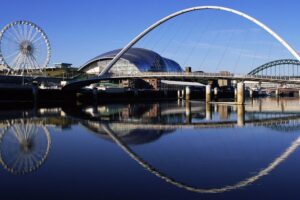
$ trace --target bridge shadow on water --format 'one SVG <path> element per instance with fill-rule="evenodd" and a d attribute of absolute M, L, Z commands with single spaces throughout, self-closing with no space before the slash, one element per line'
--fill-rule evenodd
<path fill-rule="evenodd" d="M 89 105 L 70 105 L 54 106 L 38 108 L 0 109 L 1 116 L 0 155 L 1 171 L 3 176 L 9 183 L 7 187 L 14 183 L 8 174 L 15 174 L 22 181 L 24 175 L 37 181 L 34 186 L 46 176 L 50 180 L 66 175 L 60 172 L 71 163 L 82 160 L 89 165 L 96 165 L 100 162 L 114 163 L 123 166 L 132 166 L 128 171 L 134 179 L 125 188 L 131 191 L 130 187 L 141 187 L 141 191 L 147 193 L 141 182 L 146 186 L 151 182 L 151 187 L 156 188 L 160 187 L 170 190 L 165 196 L 177 198 L 177 194 L 189 196 L 195 198 L 194 194 L 199 194 L 212 198 L 211 194 L 216 194 L 225 199 L 237 194 L 242 195 L 261 190 L 261 184 L 271 189 L 270 182 L 276 181 L 287 173 L 284 168 L 291 168 L 289 159 L 295 155 L 300 144 L 300 102 L 298 98 L 265 98 L 248 100 L 245 105 L 236 105 L 223 103 L 217 104 L 210 104 L 200 101 L 180 101 Z M 75 175 L 80 180 L 84 180 L 83 176 L 91 176 L 92 182 L 98 184 L 106 189 L 105 197 L 116 197 L 104 180 L 94 180 L 90 174 L 106 173 L 123 183 L 125 175 L 116 176 L 113 171 L 116 167 L 106 167 L 102 166 L 104 171 L 100 172 L 92 167 L 90 172 L 85 171 L 82 175 Z M 91 191 L 84 186 L 74 183 L 73 187 L 88 191 L 98 195 L 97 190 Z M 58 158 L 60 154 L 67 159 L 61 164 L 62 168 L 57 167 Z M 111 157 L 97 157 L 98 151 L 108 153 Z M 73 171 L 81 171 L 82 165 L 72 166 Z M 84 158 L 85 151 L 90 152 L 91 160 Z M 52 172 L 48 175 L 43 173 L 44 170 Z M 76 196 L 76 192 L 65 196 Z M 128 195 L 134 198 L 139 198 L 140 192 L 138 196 Z M 125 185 L 115 185 L 117 189 Z M 68 150 L 72 149 L 77 156 Z M 96 150 L 91 153 L 89 149 Z M 77 149 L 72 148 L 73 144 Z"/>

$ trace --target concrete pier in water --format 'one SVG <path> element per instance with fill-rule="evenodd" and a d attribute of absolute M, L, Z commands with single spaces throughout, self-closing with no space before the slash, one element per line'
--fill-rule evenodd
<path fill-rule="evenodd" d="M 206 85 L 206 91 L 205 89 L 206 97 L 206 102 L 211 102 L 211 85 Z"/>
<path fill-rule="evenodd" d="M 218 93 L 218 88 L 216 86 L 214 89 L 214 96 L 217 97 Z"/>
<path fill-rule="evenodd" d="M 191 96 L 191 91 L 190 87 L 187 86 L 185 89 L 185 98 L 186 100 L 190 100 Z"/>
<path fill-rule="evenodd" d="M 251 89 L 249 89 L 249 97 L 252 98 L 253 98 L 253 90 Z"/>
<path fill-rule="evenodd" d="M 245 97 L 244 99 L 244 97 L 245 87 L 243 82 L 239 82 L 237 85 L 237 104 L 242 105 L 240 104 L 244 104 Z"/>

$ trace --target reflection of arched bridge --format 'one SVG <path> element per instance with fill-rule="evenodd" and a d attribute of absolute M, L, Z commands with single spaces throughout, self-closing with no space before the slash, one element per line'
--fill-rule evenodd
<path fill-rule="evenodd" d="M 267 125 L 265 126 L 267 127 L 280 132 L 293 132 L 298 131 L 300 130 L 300 126 L 299 122 L 292 121 L 290 122 L 283 123 L 279 124 Z"/>
<path fill-rule="evenodd" d="M 228 79 L 246 81 L 272 82 L 279 83 L 287 83 L 296 84 L 300 82 L 292 79 L 281 78 L 269 76 L 247 75 L 237 75 L 239 76 L 232 75 L 210 74 L 192 73 L 188 74 L 184 73 L 151 73 L 143 74 L 145 73 L 124 76 L 120 75 L 116 76 L 107 76 L 107 74 L 117 61 L 132 47 L 146 35 L 157 27 L 173 18 L 190 12 L 206 10 L 215 10 L 229 12 L 244 18 L 255 24 L 260 27 L 268 33 L 273 37 L 287 49 L 296 59 L 300 61 L 300 56 L 295 49 L 290 46 L 285 40 L 267 26 L 258 20 L 246 14 L 236 10 L 229 8 L 217 6 L 198 6 L 178 11 L 163 18 L 150 26 L 138 35 L 123 48 L 108 64 L 101 72 L 97 78 L 92 78 L 87 80 L 73 81 L 66 85 L 63 89 L 68 90 L 76 90 L 88 85 L 104 80 L 110 79 L 131 78 L 152 78 L 171 79 L 190 80 L 197 81 L 200 79 L 207 79 L 211 80 L 218 79 Z"/>
<path fill-rule="evenodd" d="M 105 124 L 101 124 L 102 127 L 115 143 L 127 154 L 140 165 L 148 171 L 165 181 L 178 187 L 183 188 L 189 191 L 200 193 L 220 193 L 241 188 L 246 186 L 254 182 L 267 175 L 272 171 L 280 164 L 288 158 L 300 145 L 300 136 L 279 156 L 270 163 L 267 167 L 262 169 L 254 175 L 246 179 L 235 184 L 229 185 L 219 188 L 201 188 L 193 186 L 180 182 L 179 182 L 163 173 L 159 171 L 141 158 L 126 144 Z"/>
<path fill-rule="evenodd" d="M 155 123 L 123 122 L 110 122 L 108 123 L 112 126 L 119 127 L 125 130 L 131 129 L 148 130 L 146 129 L 157 130 L 168 130 L 172 129 L 191 128 L 203 129 L 210 128 L 229 128 L 238 126 L 236 121 L 231 120 L 229 121 L 214 121 L 208 122 L 188 123 L 190 124 L 185 123 L 179 124 L 180 123 L 172 124 Z M 285 126 L 291 130 L 293 126 L 299 128 L 300 126 L 300 116 L 285 116 L 287 117 L 279 116 L 281 117 L 276 117 L 268 119 L 255 119 L 245 120 L 245 126 L 256 126 L 279 127 L 282 125 L 287 125 Z"/>

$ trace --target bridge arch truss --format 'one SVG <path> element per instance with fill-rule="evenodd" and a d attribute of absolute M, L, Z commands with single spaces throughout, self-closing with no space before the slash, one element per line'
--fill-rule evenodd
<path fill-rule="evenodd" d="M 277 77 L 288 76 L 300 76 L 300 61 L 295 59 L 280 59 L 282 60 L 277 60 L 270 62 L 269 62 L 258 67 L 249 72 L 248 75 L 273 75 Z"/>
<path fill-rule="evenodd" d="M 203 10 L 217 10 L 229 12 L 235 14 L 244 18 L 252 22 L 260 27 L 270 34 L 272 36 L 286 48 L 299 62 L 300 60 L 300 56 L 296 50 L 281 37 L 275 32 L 267 26 L 258 20 L 240 11 L 225 7 L 217 6 L 196 6 L 198 7 L 193 7 L 178 11 L 171 14 L 163 18 L 152 25 L 150 26 L 138 35 L 123 48 L 108 64 L 99 74 L 99 76 L 101 76 L 105 75 L 120 58 L 133 46 L 146 35 L 153 30 L 162 24 L 171 19 L 189 12 L 191 12 Z"/>

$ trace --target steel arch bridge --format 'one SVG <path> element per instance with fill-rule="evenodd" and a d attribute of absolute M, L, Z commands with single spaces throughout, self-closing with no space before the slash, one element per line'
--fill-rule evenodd
<path fill-rule="evenodd" d="M 250 75 L 273 75 L 277 77 L 288 76 L 300 76 L 299 72 L 300 72 L 299 67 L 300 69 L 300 61 L 295 59 L 279 59 L 281 60 L 277 60 L 266 63 L 254 69 L 247 74 Z M 292 73 L 286 74 L 281 74 L 282 71 L 286 71 L 285 69 L 281 69 L 282 67 L 287 66 L 289 67 L 292 66 Z M 289 71 L 289 69 L 286 70 Z"/>
<path fill-rule="evenodd" d="M 163 18 L 147 28 L 142 32 L 138 35 L 123 48 L 108 64 L 99 74 L 99 76 L 101 76 L 105 75 L 122 56 L 132 47 L 146 35 L 157 27 L 175 17 L 191 12 L 205 10 L 215 10 L 229 12 L 244 18 L 255 24 L 260 27 L 268 33 L 273 37 L 281 44 L 299 61 L 300 61 L 300 56 L 298 52 L 280 36 L 270 28 L 255 18 L 240 11 L 225 7 L 217 6 L 197 6 L 175 12 Z"/>
<path fill-rule="evenodd" d="M 281 37 L 275 32 L 267 26 L 258 20 L 240 11 L 225 7 L 215 6 L 197 6 L 178 11 L 171 14 L 163 18 L 147 28 L 132 40 L 118 53 L 116 55 L 99 74 L 98 77 L 95 77 L 84 80 L 76 80 L 72 81 L 63 87 L 64 90 L 73 90 L 80 89 L 84 87 L 92 84 L 97 83 L 103 80 L 107 80 L 113 78 L 143 78 L 147 77 L 156 78 L 174 79 L 174 77 L 178 77 L 182 79 L 190 79 L 194 75 L 198 78 L 215 78 L 218 76 L 218 78 L 235 80 L 248 81 L 246 80 L 253 81 L 269 82 L 297 84 L 300 82 L 297 80 L 291 79 L 287 79 L 287 76 L 285 76 L 278 78 L 274 76 L 267 76 L 249 75 L 224 77 L 214 74 L 194 74 L 188 75 L 185 73 L 156 73 L 148 74 L 142 73 L 126 77 L 112 77 L 106 74 L 122 56 L 133 46 L 145 36 L 150 32 L 162 24 L 180 15 L 191 12 L 205 10 L 213 10 L 229 12 L 244 18 L 255 24 L 264 30 L 277 40 L 283 46 L 300 62 L 300 56 L 296 50 Z"/>

